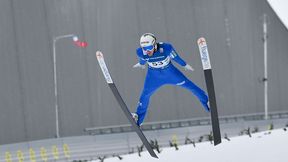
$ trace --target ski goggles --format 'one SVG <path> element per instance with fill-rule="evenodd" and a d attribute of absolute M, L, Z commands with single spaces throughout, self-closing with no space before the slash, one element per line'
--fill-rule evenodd
<path fill-rule="evenodd" d="M 146 51 L 152 51 L 154 49 L 154 45 L 149 45 L 151 46 L 142 47 L 143 50 Z"/>

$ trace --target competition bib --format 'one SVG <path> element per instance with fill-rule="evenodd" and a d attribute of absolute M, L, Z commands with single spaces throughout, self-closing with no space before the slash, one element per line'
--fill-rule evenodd
<path fill-rule="evenodd" d="M 170 63 L 170 57 L 169 56 L 164 59 L 165 60 L 154 62 L 147 62 L 150 67 L 156 68 L 160 68 L 164 67 Z"/>

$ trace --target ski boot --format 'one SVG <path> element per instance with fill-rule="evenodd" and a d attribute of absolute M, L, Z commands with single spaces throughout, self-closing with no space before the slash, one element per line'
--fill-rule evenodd
<path fill-rule="evenodd" d="M 135 122 L 140 128 L 141 130 L 141 126 L 142 124 L 139 125 L 138 122 L 138 114 L 134 113 L 131 113 L 132 118 L 136 121 Z"/>
<path fill-rule="evenodd" d="M 135 113 L 131 113 L 131 115 L 135 122 L 136 124 L 138 121 L 138 115 Z"/>
<path fill-rule="evenodd" d="M 202 103 L 203 106 L 206 111 L 206 112 L 210 112 L 210 102 L 208 100 L 207 103 Z"/>

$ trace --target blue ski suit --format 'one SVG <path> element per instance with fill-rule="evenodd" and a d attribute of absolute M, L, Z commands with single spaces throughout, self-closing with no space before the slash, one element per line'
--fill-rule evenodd
<path fill-rule="evenodd" d="M 140 65 L 148 64 L 148 70 L 147 72 L 143 90 L 141 96 L 139 100 L 137 109 L 136 114 L 138 115 L 138 119 L 137 124 L 140 125 L 144 120 L 147 110 L 149 104 L 150 96 L 158 89 L 165 84 L 176 85 L 186 88 L 190 91 L 199 99 L 201 103 L 204 107 L 206 111 L 209 111 L 209 108 L 207 104 L 208 98 L 204 91 L 187 78 L 171 63 L 171 59 L 173 60 L 182 66 L 186 65 L 185 61 L 181 58 L 179 56 L 170 43 L 166 43 L 160 42 L 157 45 L 157 49 L 152 56 L 147 56 L 140 46 L 136 51 Z"/>

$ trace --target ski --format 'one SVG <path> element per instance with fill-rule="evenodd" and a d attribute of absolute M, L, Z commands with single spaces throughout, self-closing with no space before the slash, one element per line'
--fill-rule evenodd
<path fill-rule="evenodd" d="M 207 45 L 205 38 L 202 37 L 197 40 L 203 67 L 206 85 L 208 93 L 209 100 L 210 106 L 211 115 L 212 127 L 213 135 L 214 145 L 220 144 L 221 142 L 221 134 L 220 130 L 219 123 L 217 108 L 215 93 L 214 86 L 212 71 Z"/>
<path fill-rule="evenodd" d="M 130 112 L 126 104 L 122 98 L 115 84 L 112 79 L 105 62 L 102 52 L 98 51 L 96 53 L 96 57 L 97 59 L 104 76 L 114 96 L 118 102 L 122 110 L 132 126 L 133 129 L 137 134 L 146 148 L 152 157 L 157 158 L 158 158 L 154 151 L 152 147 L 145 136 L 140 128 L 136 123 L 132 117 Z"/>

